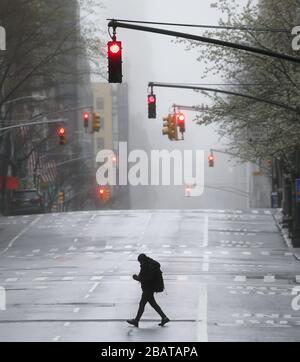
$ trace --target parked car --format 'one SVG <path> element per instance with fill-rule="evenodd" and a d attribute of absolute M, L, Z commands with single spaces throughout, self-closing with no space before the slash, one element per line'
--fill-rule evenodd
<path fill-rule="evenodd" d="M 44 204 L 43 199 L 36 189 L 21 189 L 13 192 L 11 200 L 10 209 L 10 214 L 27 214 L 40 213 L 44 213 Z"/>

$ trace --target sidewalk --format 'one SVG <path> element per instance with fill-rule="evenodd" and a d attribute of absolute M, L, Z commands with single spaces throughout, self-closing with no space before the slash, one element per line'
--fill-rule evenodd
<path fill-rule="evenodd" d="M 293 248 L 292 242 L 290 238 L 289 239 L 288 231 L 287 229 L 282 227 L 282 213 L 281 209 L 278 209 L 276 213 L 273 214 L 277 225 L 280 230 L 283 237 L 288 247 L 294 255 L 296 259 L 300 262 L 300 248 Z"/>

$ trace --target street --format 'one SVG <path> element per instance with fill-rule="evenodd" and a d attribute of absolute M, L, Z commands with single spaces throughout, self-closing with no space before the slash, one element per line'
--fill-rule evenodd
<path fill-rule="evenodd" d="M 292 309 L 293 289 L 300 284 L 300 263 L 285 243 L 276 224 L 271 209 L 252 209 L 247 211 L 239 210 L 208 210 L 112 211 L 90 211 L 40 215 L 0 217 L 0 285 L 6 291 L 6 310 L 0 310 L 0 341 L 43 341 L 47 342 L 84 341 L 170 342 L 199 341 L 300 341 L 300 311 Z M 141 252 L 161 262 L 166 288 L 165 292 L 156 295 L 158 303 L 172 321 L 163 328 L 158 326 L 159 318 L 148 304 L 139 329 L 129 326 L 125 320 L 135 317 L 141 292 L 139 284 L 131 278 L 132 274 L 140 272 L 137 257 Z"/>

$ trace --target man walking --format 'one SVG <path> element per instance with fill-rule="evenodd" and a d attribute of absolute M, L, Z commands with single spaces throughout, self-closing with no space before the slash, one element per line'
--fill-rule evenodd
<path fill-rule="evenodd" d="M 149 303 L 156 312 L 161 316 L 162 320 L 159 325 L 163 326 L 170 321 L 169 319 L 163 312 L 155 300 L 154 295 L 155 292 L 160 292 L 164 290 L 163 283 L 162 274 L 160 270 L 160 264 L 156 261 L 148 257 L 144 254 L 141 254 L 137 257 L 140 264 L 140 271 L 139 275 L 133 275 L 133 279 L 139 281 L 143 292 L 139 305 L 139 309 L 137 315 L 135 319 L 127 320 L 127 324 L 128 323 L 137 327 L 144 311 L 146 304 Z"/>

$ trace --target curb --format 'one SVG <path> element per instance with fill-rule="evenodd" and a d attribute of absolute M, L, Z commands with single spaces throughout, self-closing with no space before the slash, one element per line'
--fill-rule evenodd
<path fill-rule="evenodd" d="M 278 209 L 277 212 L 272 214 L 275 222 L 289 250 L 291 250 L 292 253 L 296 260 L 300 262 L 300 253 L 298 256 L 295 252 L 295 250 L 292 244 L 292 242 L 288 235 L 288 233 L 286 229 L 282 227 L 282 209 Z"/>

